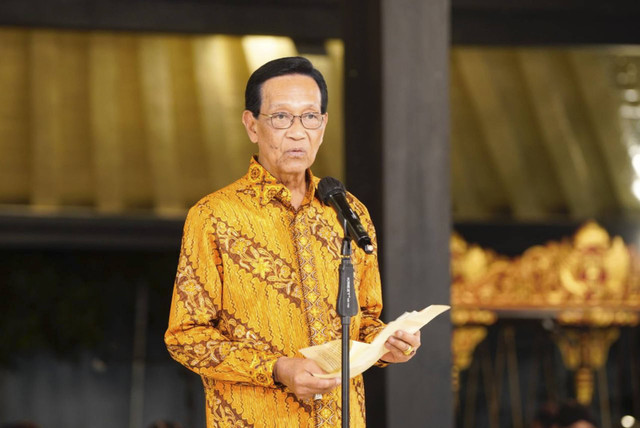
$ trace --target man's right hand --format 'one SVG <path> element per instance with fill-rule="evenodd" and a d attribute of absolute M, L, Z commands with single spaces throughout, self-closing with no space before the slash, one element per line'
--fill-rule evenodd
<path fill-rule="evenodd" d="M 313 373 L 317 374 L 321 374 L 325 373 L 313 360 L 301 358 L 280 357 L 277 361 L 274 367 L 274 379 L 278 382 L 282 383 L 300 399 L 310 399 L 316 394 L 321 394 L 328 393 L 341 383 L 340 378 L 324 379 L 313 376 Z"/>

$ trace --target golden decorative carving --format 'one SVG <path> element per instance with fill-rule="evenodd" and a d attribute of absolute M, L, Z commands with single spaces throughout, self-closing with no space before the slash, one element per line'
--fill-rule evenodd
<path fill-rule="evenodd" d="M 452 346 L 454 357 L 454 366 L 461 370 L 467 369 L 471 363 L 472 359 L 472 355 L 476 347 L 487 335 L 487 328 L 480 326 L 456 327 L 453 332 Z"/>
<path fill-rule="evenodd" d="M 482 303 L 490 302 L 496 292 L 485 279 L 491 272 L 496 270 L 495 266 L 498 265 L 498 270 L 508 268 L 508 262 L 506 258 L 497 256 L 494 252 L 482 248 L 476 245 L 470 245 L 459 235 L 454 233 L 451 238 L 450 244 L 452 279 L 452 301 L 454 305 L 475 307 Z"/>
<path fill-rule="evenodd" d="M 604 327 L 612 325 L 623 326 L 633 326 L 638 325 L 640 318 L 640 313 L 627 310 L 617 310 L 613 308 L 591 308 L 589 309 L 578 309 L 566 310 L 558 313 L 556 317 L 560 324 L 565 325 L 583 325 L 595 327 Z"/>
<path fill-rule="evenodd" d="M 486 335 L 486 326 L 494 323 L 499 315 L 508 312 L 516 316 L 553 317 L 563 327 L 554 339 L 561 351 L 565 366 L 576 373 L 576 397 L 582 404 L 589 404 L 592 400 L 594 384 L 594 372 L 605 365 L 610 345 L 618 339 L 620 326 L 637 326 L 640 322 L 640 257 L 635 249 L 627 246 L 620 237 L 612 237 L 600 226 L 594 222 L 589 222 L 579 229 L 573 238 L 531 247 L 519 257 L 509 259 L 475 245 L 468 244 L 457 233 L 451 237 L 452 301 L 452 320 L 455 326 L 453 337 L 454 371 L 454 389 L 460 372 L 470 365 L 474 349 Z"/>
<path fill-rule="evenodd" d="M 618 338 L 620 333 L 618 328 L 610 327 L 601 329 L 586 329 L 564 328 L 554 338 L 561 352 L 565 366 L 569 369 L 575 371 L 576 398 L 581 403 L 587 405 L 591 403 L 594 388 L 593 373 L 605 365 L 610 347 Z"/>
<path fill-rule="evenodd" d="M 476 347 L 487 335 L 487 331 L 486 327 L 478 326 L 467 326 L 454 328 L 452 339 L 453 366 L 452 370 L 453 380 L 453 391 L 457 394 L 459 390 L 459 373 L 469 367 L 472 361 L 472 357 Z"/>
<path fill-rule="evenodd" d="M 604 229 L 594 223 L 590 222 L 579 230 L 574 239 L 574 245 L 560 263 L 559 270 L 559 277 L 563 288 L 567 293 L 568 300 L 576 302 L 599 302 L 605 300 L 619 300 L 624 297 L 626 280 L 629 272 L 630 254 L 621 238 L 616 236 L 612 241 Z"/>
<path fill-rule="evenodd" d="M 492 311 L 480 309 L 458 308 L 453 308 L 451 312 L 451 317 L 453 325 L 460 326 L 473 324 L 486 325 L 492 325 L 497 319 L 496 313 Z"/>
<path fill-rule="evenodd" d="M 639 322 L 637 314 L 640 309 L 640 258 L 636 251 L 626 246 L 620 237 L 611 238 L 605 230 L 594 222 L 589 222 L 578 231 L 573 240 L 565 240 L 532 247 L 511 261 L 492 252 L 467 243 L 456 234 L 451 239 L 452 279 L 452 306 L 489 309 L 547 309 L 563 311 L 560 320 L 600 325 L 613 324 L 635 325 Z M 576 316 L 576 310 L 588 310 L 583 317 Z M 605 311 L 615 311 L 606 315 Z"/>
<path fill-rule="evenodd" d="M 475 245 L 468 245 L 460 235 L 454 233 L 450 241 L 452 277 L 452 303 L 467 303 L 452 309 L 451 315 L 454 326 L 452 341 L 453 365 L 453 388 L 456 395 L 459 390 L 459 373 L 468 368 L 471 363 L 476 346 L 486 337 L 487 331 L 486 326 L 493 324 L 497 319 L 496 313 L 490 310 L 478 309 L 473 304 L 479 299 L 491 299 L 491 291 L 488 287 L 484 290 L 477 290 L 465 286 L 484 277 L 494 263 L 507 260 L 499 257 L 494 253 Z"/>

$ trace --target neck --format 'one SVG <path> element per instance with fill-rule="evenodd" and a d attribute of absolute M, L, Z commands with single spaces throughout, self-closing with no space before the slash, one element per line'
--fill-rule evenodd
<path fill-rule="evenodd" d="M 304 199 L 307 190 L 306 175 L 306 170 L 301 172 L 281 173 L 276 173 L 266 166 L 267 162 L 262 162 L 258 154 L 258 161 L 265 169 L 286 187 L 288 188 L 291 194 L 291 205 L 297 210 Z"/>
<path fill-rule="evenodd" d="M 296 209 L 300 206 L 303 200 L 307 190 L 306 183 L 306 171 L 301 174 L 289 174 L 282 176 L 276 178 L 282 182 L 289 190 L 291 193 L 292 198 L 291 201 L 292 206 Z"/>

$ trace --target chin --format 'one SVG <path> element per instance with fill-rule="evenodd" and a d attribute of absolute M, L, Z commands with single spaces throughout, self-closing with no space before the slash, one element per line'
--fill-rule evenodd
<path fill-rule="evenodd" d="M 312 162 L 309 162 L 307 158 L 301 159 L 288 159 L 282 167 L 282 170 L 288 173 L 303 173 L 311 166 Z"/>

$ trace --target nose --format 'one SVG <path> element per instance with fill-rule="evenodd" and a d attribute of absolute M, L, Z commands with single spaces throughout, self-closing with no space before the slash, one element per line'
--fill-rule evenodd
<path fill-rule="evenodd" d="M 301 117 L 297 116 L 296 115 L 293 119 L 293 123 L 292 124 L 288 129 L 287 135 L 291 137 L 292 138 L 303 138 L 305 134 L 305 129 L 302 123 Z"/>

